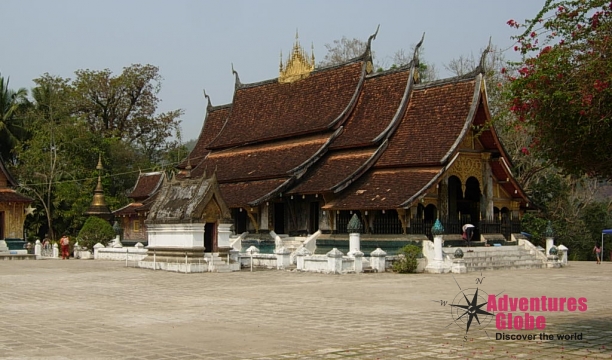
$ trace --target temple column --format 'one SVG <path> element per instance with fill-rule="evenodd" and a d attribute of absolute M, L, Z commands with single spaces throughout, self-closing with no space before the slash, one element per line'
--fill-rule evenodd
<path fill-rule="evenodd" d="M 491 154 L 489 153 L 481 153 L 482 159 L 482 196 L 480 210 L 487 220 L 492 219 L 494 215 L 493 192 L 493 179 L 491 167 L 489 162 Z"/>
<path fill-rule="evenodd" d="M 449 212 L 449 208 L 448 185 L 448 178 L 444 178 L 438 185 L 438 204 L 439 218 L 445 219 L 448 218 Z"/>

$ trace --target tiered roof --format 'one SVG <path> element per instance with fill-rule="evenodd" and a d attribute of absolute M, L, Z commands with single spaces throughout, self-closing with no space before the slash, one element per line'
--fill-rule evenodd
<path fill-rule="evenodd" d="M 26 196 L 19 194 L 14 188 L 18 187 L 18 182 L 14 179 L 6 167 L 2 158 L 0 156 L 0 202 L 30 203 L 34 200 Z"/>
<path fill-rule="evenodd" d="M 165 180 L 165 174 L 162 172 L 149 172 L 140 174 L 134 187 L 128 196 L 134 201 L 112 213 L 116 216 L 125 216 L 136 215 L 140 212 L 145 212 L 149 210 L 158 192 Z"/>
<path fill-rule="evenodd" d="M 459 146 L 474 126 L 484 125 L 489 118 L 481 66 L 469 74 L 424 84 L 417 83 L 418 45 L 413 61 L 405 67 L 375 74 L 367 74 L 371 61 L 369 46 L 363 56 L 341 65 L 313 71 L 295 82 L 282 83 L 276 79 L 248 85 L 241 84 L 237 75 L 233 104 L 220 108 L 209 107 L 206 121 L 196 147 L 189 159 L 204 158 L 189 174 L 195 177 L 205 176 L 206 172 L 216 174 L 221 193 L 230 208 L 255 206 L 282 195 L 332 194 L 324 209 L 391 209 L 409 206 L 434 185 L 457 157 Z M 494 174 L 498 178 L 511 178 L 508 157 L 491 127 L 481 130 L 482 145 L 494 155 L 490 163 Z M 504 182 L 504 189 L 518 198 L 527 199 L 514 180 Z"/>

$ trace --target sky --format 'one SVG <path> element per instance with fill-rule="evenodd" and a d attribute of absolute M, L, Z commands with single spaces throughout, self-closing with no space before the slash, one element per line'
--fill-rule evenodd
<path fill-rule="evenodd" d="M 306 1 L 278 0 L 54 0 L 0 0 L 0 34 L 4 35 L 0 53 L 0 74 L 10 78 L 10 88 L 34 87 L 32 80 L 46 73 L 72 79 L 76 70 L 83 69 L 98 70 L 109 69 L 117 75 L 130 64 L 149 64 L 158 66 L 162 77 L 159 111 L 184 109 L 181 121 L 183 141 L 197 139 L 202 127 L 207 103 L 203 96 L 203 89 L 210 96 L 213 106 L 231 103 L 234 91 L 233 65 L 243 84 L 278 78 L 280 52 L 285 57 L 292 50 L 297 30 L 300 43 L 309 54 L 313 45 L 316 62 L 321 61 L 327 52 L 325 45 L 342 38 L 365 40 L 381 26 L 372 46 L 376 63 L 387 63 L 396 51 L 409 49 L 425 35 L 421 59 L 436 66 L 440 78 L 451 76 L 444 68 L 451 60 L 472 55 L 477 58 L 491 39 L 508 60 L 518 60 L 511 37 L 519 32 L 505 24 L 510 19 L 520 22 L 534 17 L 544 4 L 544 0 L 313 0 Z"/>

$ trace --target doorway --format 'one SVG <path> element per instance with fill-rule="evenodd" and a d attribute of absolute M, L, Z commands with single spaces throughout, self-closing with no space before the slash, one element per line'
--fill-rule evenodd
<path fill-rule="evenodd" d="M 204 245 L 205 249 L 204 252 L 217 252 L 217 242 L 215 241 L 216 237 L 216 227 L 217 229 L 216 223 L 205 223 L 204 241 Z"/>
<path fill-rule="evenodd" d="M 275 203 L 274 206 L 274 231 L 278 234 L 285 234 L 285 207 L 284 203 Z"/>
<path fill-rule="evenodd" d="M 312 202 L 311 201 L 310 206 L 309 227 L 308 231 L 311 235 L 312 234 L 319 230 L 319 202 Z"/>

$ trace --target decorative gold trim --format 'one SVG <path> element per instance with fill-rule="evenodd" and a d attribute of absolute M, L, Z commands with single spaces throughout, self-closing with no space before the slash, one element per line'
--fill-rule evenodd
<path fill-rule="evenodd" d="M 452 176 L 456 176 L 460 179 L 463 193 L 465 194 L 467 179 L 470 177 L 474 177 L 478 180 L 479 186 L 482 181 L 483 166 L 481 158 L 477 158 L 465 156 L 460 156 L 453 164 L 447 173 L 447 178 Z"/>
<path fill-rule="evenodd" d="M 281 61 L 279 71 L 279 77 L 278 79 L 279 83 L 291 83 L 307 77 L 313 71 L 315 66 L 314 50 L 313 48 L 310 57 L 300 45 L 298 41 L 298 34 L 296 30 L 296 40 L 292 51 L 285 64 L 282 63 L 282 51 L 281 54 Z"/>

